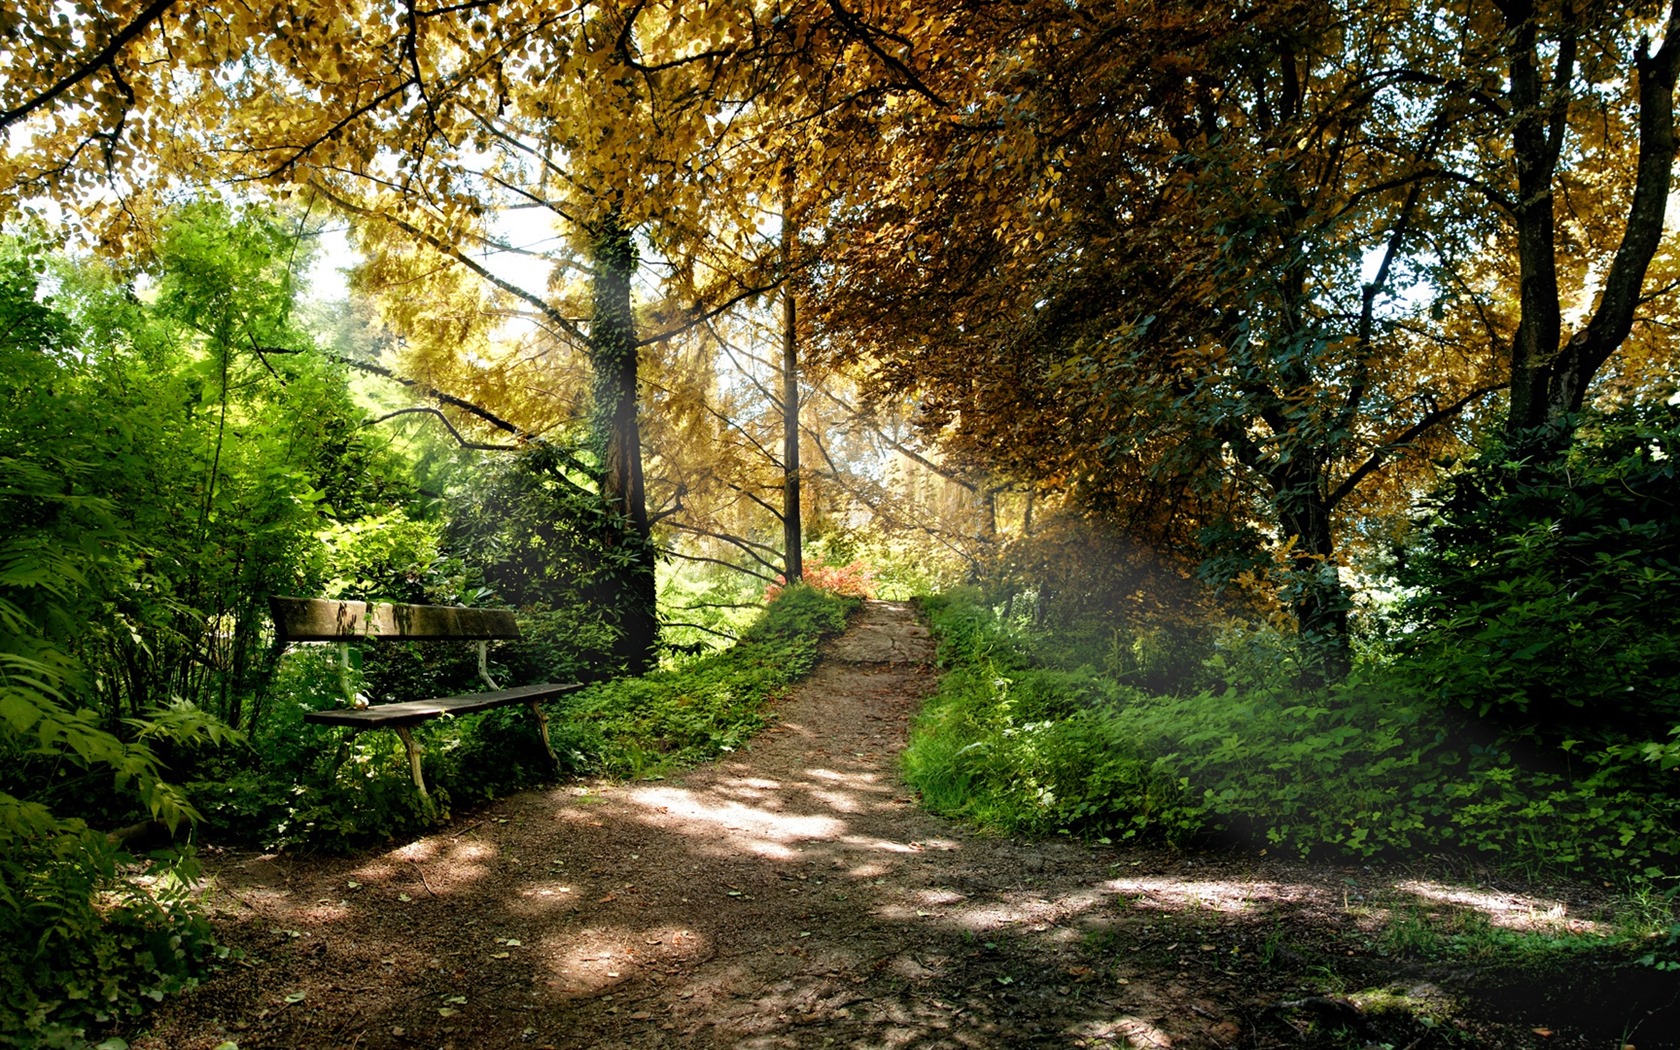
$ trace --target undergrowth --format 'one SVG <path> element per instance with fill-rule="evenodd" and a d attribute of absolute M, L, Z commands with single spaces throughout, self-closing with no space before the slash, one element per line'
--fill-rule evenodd
<path fill-rule="evenodd" d="M 810 586 L 798 584 L 782 589 L 759 620 L 746 630 L 732 648 L 700 656 L 686 665 L 641 677 L 600 683 L 562 700 L 561 713 L 572 735 L 569 746 L 578 767 L 621 777 L 651 777 L 731 751 L 767 724 L 770 703 L 813 669 L 821 639 L 842 629 L 859 601 Z"/>
<path fill-rule="evenodd" d="M 195 868 L 190 854 L 181 853 L 137 860 L 112 845 L 103 834 L 83 829 L 35 839 L 1 862 L 6 907 L 0 907 L 0 1047 L 85 1047 L 91 1033 L 139 1013 L 167 995 L 191 986 L 213 961 L 227 952 L 215 944 L 208 919 L 189 887 Z"/>
<path fill-rule="evenodd" d="M 1422 698 L 1372 660 L 1335 687 L 1305 689 L 1288 674 L 1255 675 L 1254 666 L 1283 667 L 1284 661 L 1250 659 L 1252 648 L 1277 643 L 1263 634 L 1229 631 L 1216 645 L 1193 689 L 1179 695 L 1157 695 L 1121 684 L 1095 663 L 1052 667 L 1038 660 L 1027 636 L 1007 629 L 975 592 L 957 592 L 927 601 L 946 674 L 915 725 L 905 760 L 906 775 L 932 809 L 1007 830 L 1071 833 L 1106 839 L 1144 839 L 1178 845 L 1233 841 L 1264 850 L 1366 857 L 1426 850 L 1463 852 L 1511 870 L 1571 872 L 1638 880 L 1662 880 L 1680 854 L 1680 806 L 1660 762 L 1645 761 L 1638 747 L 1558 741 L 1479 723 L 1467 712 Z"/>

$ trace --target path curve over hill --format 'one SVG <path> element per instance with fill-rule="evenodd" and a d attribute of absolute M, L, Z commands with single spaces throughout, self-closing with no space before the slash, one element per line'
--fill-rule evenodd
<path fill-rule="evenodd" d="M 1365 890 L 1404 884 L 1404 874 L 1085 848 L 1070 842 L 1027 843 L 971 833 L 919 810 L 896 773 L 912 713 L 935 681 L 929 637 L 907 605 L 872 601 L 845 635 L 831 642 L 816 672 L 779 706 L 777 723 L 742 752 L 669 781 L 573 784 L 505 799 L 457 826 L 376 855 L 328 860 L 230 854 L 207 859 L 227 939 L 246 959 L 157 1011 L 136 1049 L 209 1050 L 230 1039 L 241 1048 L 714 1047 L 1262 1047 L 1298 1045 L 1297 1031 L 1330 1021 L 1313 1016 L 1313 955 L 1359 941 Z M 1487 890 L 1485 909 L 1530 914 L 1551 904 Z M 1395 975 L 1415 1003 L 1441 994 L 1421 978 Z M 1421 900 L 1434 884 L 1413 879 Z"/>

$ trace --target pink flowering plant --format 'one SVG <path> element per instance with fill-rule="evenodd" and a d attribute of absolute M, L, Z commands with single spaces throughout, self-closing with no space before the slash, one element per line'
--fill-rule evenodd
<path fill-rule="evenodd" d="M 807 566 L 803 573 L 801 582 L 817 589 L 842 597 L 870 599 L 876 596 L 876 581 L 874 575 L 861 560 L 856 560 L 845 566 L 833 566 L 818 564 Z M 766 588 L 764 599 L 766 604 L 773 602 L 782 592 L 787 585 L 783 575 L 778 574 L 775 581 Z"/>

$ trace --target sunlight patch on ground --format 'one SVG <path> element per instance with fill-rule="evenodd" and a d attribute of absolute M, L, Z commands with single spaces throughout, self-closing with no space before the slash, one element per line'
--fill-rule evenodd
<path fill-rule="evenodd" d="M 1087 1022 L 1069 1030 L 1069 1035 L 1090 1041 L 1086 1045 L 1105 1043 L 1134 1050 L 1171 1050 L 1173 1043 L 1167 1034 L 1149 1022 L 1137 1017 L 1127 1015 L 1112 1020 Z"/>
<path fill-rule="evenodd" d="M 891 840 L 861 836 L 844 836 L 837 840 L 846 845 L 874 851 L 905 854 L 919 852 L 919 848 L 911 844 Z"/>
<path fill-rule="evenodd" d="M 349 898 L 339 899 L 321 898 L 313 905 L 301 908 L 296 912 L 301 921 L 312 924 L 328 924 L 344 920 L 350 917 Z"/>
<path fill-rule="evenodd" d="M 846 790 L 879 794 L 890 794 L 895 790 L 891 785 L 883 784 L 879 774 L 869 773 L 847 773 L 819 767 L 805 770 L 808 775 L 815 779 L 829 782 Z"/>
<path fill-rule="evenodd" d="M 546 882 L 519 888 L 517 903 L 510 902 L 509 912 L 526 917 L 539 916 L 558 911 L 563 913 L 577 910 L 583 897 L 574 884 L 563 882 Z"/>
<path fill-rule="evenodd" d="M 385 857 L 402 862 L 418 862 L 431 859 L 436 856 L 438 843 L 435 839 L 426 838 L 417 840 L 388 852 Z"/>
<path fill-rule="evenodd" d="M 941 851 L 954 851 L 960 849 L 961 845 L 958 841 L 949 839 L 927 839 L 910 842 L 910 849 L 917 850 L 929 849 Z"/>
<path fill-rule="evenodd" d="M 497 858 L 499 851 L 492 845 L 480 842 L 455 842 L 440 853 L 424 870 L 428 892 L 441 894 L 453 886 L 482 879 L 488 874 L 491 863 Z"/>
<path fill-rule="evenodd" d="M 1194 881 L 1165 878 L 1125 878 L 1106 881 L 1102 887 L 1109 892 L 1135 897 L 1134 907 L 1168 910 L 1203 909 L 1227 913 L 1240 913 L 1248 910 L 1257 902 L 1273 903 L 1302 901 L 1322 894 L 1314 887 L 1262 882 Z"/>
<path fill-rule="evenodd" d="M 1492 925 L 1508 929 L 1526 931 L 1566 929 L 1571 932 L 1586 933 L 1598 931 L 1602 925 L 1594 921 L 1570 916 L 1565 902 L 1515 893 L 1470 888 L 1420 880 L 1411 880 L 1394 884 L 1397 890 L 1437 903 L 1454 905 L 1473 909 L 1485 915 Z"/>
<path fill-rule="evenodd" d="M 945 913 L 957 927 L 978 933 L 1023 925 L 1036 932 L 1044 932 L 1052 926 L 1095 910 L 1107 896 L 1100 890 L 1086 890 L 1064 894 L 1052 899 L 1034 894 L 1011 894 L 965 907 L 946 907 Z"/>
<path fill-rule="evenodd" d="M 721 802 L 682 788 L 641 788 L 627 793 L 629 801 L 645 810 L 647 821 L 657 827 L 681 827 L 685 824 L 699 822 L 720 833 L 720 844 L 777 859 L 791 859 L 795 854 L 792 844 L 804 841 L 835 839 L 844 830 L 845 824 L 836 818 L 817 815 L 784 814 L 735 802 Z"/>
<path fill-rule="evenodd" d="M 539 978 L 543 986 L 565 999 L 602 995 L 632 979 L 649 976 L 651 968 L 664 968 L 678 962 L 690 962 L 710 952 L 706 937 L 686 927 L 669 926 L 648 928 L 589 928 L 554 936 L 534 948 L 544 963 L 548 976 Z"/>
<path fill-rule="evenodd" d="M 863 812 L 865 807 L 853 796 L 844 792 L 827 790 L 813 787 L 807 789 L 807 794 L 816 801 L 838 812 L 852 814 Z"/>
<path fill-rule="evenodd" d="M 967 899 L 966 895 L 951 889 L 934 888 L 918 892 L 915 896 L 920 903 L 928 906 L 957 904 Z"/>

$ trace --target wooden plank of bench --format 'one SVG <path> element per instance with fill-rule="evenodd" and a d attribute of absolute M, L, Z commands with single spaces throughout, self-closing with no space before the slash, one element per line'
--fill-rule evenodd
<path fill-rule="evenodd" d="M 521 635 L 512 610 L 464 608 L 386 603 L 370 604 L 364 602 L 270 596 L 269 603 L 280 642 L 371 640 L 473 640 L 518 639 Z"/>
<path fill-rule="evenodd" d="M 516 704 L 534 704 L 583 688 L 583 683 L 554 684 L 547 683 L 490 692 L 377 705 L 359 709 L 338 709 L 307 712 L 303 717 L 308 722 L 345 725 L 363 729 L 381 727 L 411 726 L 445 714 L 461 714 Z"/>

